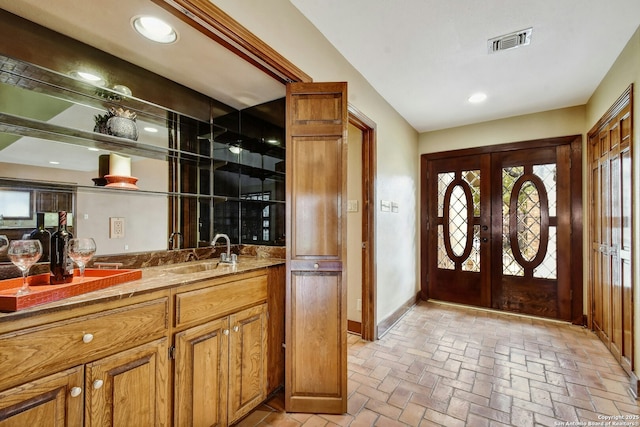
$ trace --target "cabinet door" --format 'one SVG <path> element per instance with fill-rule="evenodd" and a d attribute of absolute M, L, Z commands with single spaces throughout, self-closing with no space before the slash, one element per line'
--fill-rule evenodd
<path fill-rule="evenodd" d="M 85 427 L 103 426 L 164 426 L 168 424 L 167 420 L 168 354 L 167 339 L 163 338 L 117 354 L 86 365 L 85 387 L 87 391 L 85 411 Z"/>
<path fill-rule="evenodd" d="M 265 303 L 242 311 L 230 316 L 230 322 L 231 330 L 229 344 L 229 422 L 234 422 L 261 403 L 266 398 L 267 384 L 267 307 Z"/>
<path fill-rule="evenodd" d="M 179 426 L 227 426 L 228 357 L 229 327 L 228 317 L 213 321 L 186 330 L 175 335 L 176 358 L 175 362 L 174 411 L 174 425 Z"/>
<path fill-rule="evenodd" d="M 81 427 L 83 420 L 83 368 L 80 366 L 10 389 L 0 393 L 0 427 L 9 427 L 40 426 L 44 425 L 56 427 Z"/>
<path fill-rule="evenodd" d="M 268 349 L 267 353 L 268 363 L 268 385 L 267 394 L 269 395 L 284 385 L 285 367 L 285 356 L 284 352 L 285 332 L 285 284 L 286 270 L 284 265 L 269 268 L 268 279 L 268 320 L 269 324 L 268 337 Z"/>
<path fill-rule="evenodd" d="M 348 103 L 346 83 L 291 83 L 287 85 L 286 200 L 287 245 L 286 310 L 286 358 L 285 407 L 288 412 L 301 412 L 341 414 L 347 411 L 347 326 L 346 245 L 347 149 Z"/>

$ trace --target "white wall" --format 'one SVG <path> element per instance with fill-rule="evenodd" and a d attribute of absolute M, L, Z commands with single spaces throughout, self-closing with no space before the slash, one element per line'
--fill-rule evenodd
<path fill-rule="evenodd" d="M 317 81 L 348 81 L 348 101 L 377 125 L 377 156 L 376 197 L 377 219 L 375 229 L 376 234 L 377 316 L 378 323 L 389 316 L 404 303 L 415 296 L 419 287 L 417 272 L 418 227 L 417 208 L 418 167 L 417 144 L 417 133 L 369 84 L 335 49 L 309 21 L 287 0 L 214 0 L 213 2 L 250 31 Z M 399 202 L 400 213 L 392 215 L 379 212 L 379 200 L 391 200 Z"/>

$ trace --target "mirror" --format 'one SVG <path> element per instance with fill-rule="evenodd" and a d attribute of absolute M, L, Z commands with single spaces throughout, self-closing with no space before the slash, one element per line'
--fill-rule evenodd
<path fill-rule="evenodd" d="M 117 88 L 98 87 L 73 76 L 61 74 L 27 62 L 0 55 L 0 200 L 12 196 L 22 200 L 29 194 L 28 206 L 14 208 L 4 203 L 0 204 L 0 233 L 14 240 L 36 228 L 36 212 L 45 212 L 45 226 L 52 232 L 57 227 L 57 210 L 69 210 L 71 231 L 78 236 L 95 237 L 99 255 L 165 250 L 169 248 L 169 236 L 174 232 L 180 232 L 179 248 L 208 245 L 213 235 L 220 232 L 229 234 L 234 244 L 284 245 L 284 98 L 278 99 L 239 111 L 210 98 L 205 104 L 196 94 L 196 102 L 187 102 L 195 95 L 184 87 L 185 101 L 175 103 L 200 106 L 187 114 L 155 104 Z M 96 122 L 113 109 L 121 109 L 136 114 L 137 138 L 110 135 Z M 105 177 L 119 159 L 125 159 L 127 175 L 138 179 L 131 187 L 105 185 Z M 124 224 L 124 235 L 114 237 L 110 225 L 114 217 Z M 152 90 L 161 90 L 163 86 L 153 86 Z M 104 158 L 111 162 L 105 169 Z M 12 215 L 19 208 L 21 215 Z"/>

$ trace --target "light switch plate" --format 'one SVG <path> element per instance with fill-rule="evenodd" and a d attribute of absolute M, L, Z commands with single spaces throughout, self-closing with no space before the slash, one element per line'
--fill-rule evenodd
<path fill-rule="evenodd" d="M 355 200 L 348 200 L 347 205 L 347 211 L 350 212 L 358 212 L 358 201 L 357 199 Z"/>
<path fill-rule="evenodd" d="M 122 217 L 110 217 L 109 238 L 114 239 L 121 238 L 125 238 L 125 219 Z"/>

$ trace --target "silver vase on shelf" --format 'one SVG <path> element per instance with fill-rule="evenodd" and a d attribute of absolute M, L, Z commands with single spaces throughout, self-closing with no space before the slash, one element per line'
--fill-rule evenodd
<path fill-rule="evenodd" d="M 135 119 L 127 118 L 123 117 L 113 116 L 107 122 L 107 133 L 114 136 L 118 137 L 125 138 L 137 141 L 138 137 L 138 131 Z"/>

